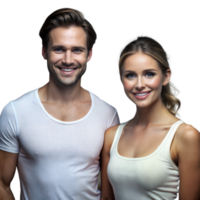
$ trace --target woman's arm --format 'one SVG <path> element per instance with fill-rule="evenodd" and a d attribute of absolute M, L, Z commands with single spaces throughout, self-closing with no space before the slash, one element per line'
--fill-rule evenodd
<path fill-rule="evenodd" d="M 115 135 L 116 129 L 117 131 L 118 126 L 114 126 L 114 127 L 108 129 L 105 134 L 104 139 L 104 143 L 103 148 L 101 154 L 101 200 L 114 200 L 114 196 L 113 192 L 112 187 L 108 179 L 107 172 L 107 168 L 110 157 L 110 149 Z"/>
<path fill-rule="evenodd" d="M 179 197 L 180 200 L 199 200 L 200 198 L 200 134 L 196 129 L 189 125 L 183 124 L 180 128 L 177 135 L 177 143 L 178 163 L 180 180 Z"/>

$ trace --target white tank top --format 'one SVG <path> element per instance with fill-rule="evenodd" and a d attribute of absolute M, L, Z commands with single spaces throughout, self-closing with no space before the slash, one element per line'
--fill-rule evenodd
<path fill-rule="evenodd" d="M 113 189 L 115 200 L 148 200 L 150 199 L 159 200 L 163 199 L 168 200 L 172 200 L 176 198 L 178 192 L 179 180 L 179 174 L 178 167 L 174 163 L 171 158 L 170 153 L 170 148 L 172 140 L 177 129 L 179 125 L 183 123 L 182 121 L 178 121 L 173 124 L 164 139 L 155 151 L 149 155 L 144 157 L 134 158 L 130 158 L 119 155 L 117 148 L 118 146 L 119 139 L 122 133 L 124 126 L 128 123 L 124 123 L 119 126 L 116 132 L 115 136 L 110 152 L 110 159 L 107 170 L 108 177 Z"/>

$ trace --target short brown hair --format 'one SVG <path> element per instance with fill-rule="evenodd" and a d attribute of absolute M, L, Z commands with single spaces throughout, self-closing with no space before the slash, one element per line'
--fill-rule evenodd
<path fill-rule="evenodd" d="M 46 49 L 48 45 L 49 37 L 49 32 L 53 29 L 59 27 L 68 27 L 73 26 L 82 27 L 86 34 L 87 46 L 88 52 L 92 49 L 93 45 L 95 42 L 97 36 L 91 24 L 86 20 L 81 12 L 77 10 L 69 8 L 64 8 L 55 11 L 47 17 L 45 21 L 40 30 L 39 34 L 42 40 L 43 47 Z"/>
<path fill-rule="evenodd" d="M 138 37 L 138 38 L 127 45 L 123 50 L 120 56 L 119 65 L 120 74 L 122 73 L 124 61 L 126 60 L 126 58 L 138 52 L 141 52 L 152 57 L 152 58 L 156 60 L 163 74 L 165 74 L 168 69 L 170 69 L 169 62 L 168 64 L 167 54 L 159 43 L 153 39 L 148 37 Z M 176 90 L 174 91 L 179 91 L 171 84 L 173 83 L 168 83 L 168 84 L 162 87 L 162 90 L 161 95 L 162 101 L 165 106 L 171 114 L 176 115 L 178 110 L 180 107 L 181 103 L 179 99 L 175 97 L 173 93 L 172 94 L 172 89 Z"/>

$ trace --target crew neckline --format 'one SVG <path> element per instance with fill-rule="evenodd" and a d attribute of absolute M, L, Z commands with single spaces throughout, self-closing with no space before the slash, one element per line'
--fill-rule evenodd
<path fill-rule="evenodd" d="M 119 133 L 116 143 L 117 141 L 116 148 L 116 153 L 118 157 L 125 160 L 136 161 L 147 159 L 155 155 L 162 147 L 165 142 L 170 136 L 170 134 L 174 126 L 178 123 L 182 122 L 183 121 L 179 120 L 177 121 L 171 125 L 170 129 L 169 130 L 164 138 L 157 148 L 150 154 L 146 156 L 133 158 L 129 157 L 127 157 L 120 155 L 118 151 L 118 147 L 119 141 L 121 137 L 121 135 L 125 126 L 128 122 L 124 123 L 121 128 L 121 129 L 116 130 L 119 131 L 121 130 L 120 135 Z"/>
<path fill-rule="evenodd" d="M 38 89 L 36 89 L 35 92 L 36 97 L 40 106 L 46 115 L 53 120 L 59 123 L 64 124 L 72 124 L 80 122 L 86 119 L 91 113 L 94 107 L 94 99 L 92 93 L 89 91 L 88 91 L 90 95 L 91 101 L 91 106 L 89 110 L 85 116 L 80 119 L 73 121 L 62 121 L 58 119 L 57 119 L 48 113 L 44 107 L 41 101 L 38 93 Z"/>

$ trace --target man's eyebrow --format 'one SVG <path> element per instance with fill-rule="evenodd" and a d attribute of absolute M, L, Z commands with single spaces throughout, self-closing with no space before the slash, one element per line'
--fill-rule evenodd
<path fill-rule="evenodd" d="M 51 47 L 53 48 L 51 49 L 58 49 L 56 48 L 65 49 L 67 48 L 61 45 L 55 45 Z M 82 46 L 74 46 L 70 48 L 73 49 L 77 49 L 86 50 L 86 48 Z"/>
<path fill-rule="evenodd" d="M 156 71 L 158 70 L 152 69 L 147 69 L 142 72 Z M 129 70 L 124 71 L 127 73 L 132 72 L 130 73 L 135 73 L 135 71 Z"/>
<path fill-rule="evenodd" d="M 82 46 L 75 46 L 71 48 L 73 49 L 77 49 L 86 50 L 86 48 Z"/>

